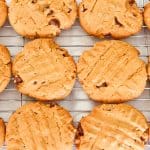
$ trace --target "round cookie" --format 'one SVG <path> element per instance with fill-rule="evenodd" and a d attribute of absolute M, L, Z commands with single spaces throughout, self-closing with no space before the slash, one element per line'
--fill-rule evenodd
<path fill-rule="evenodd" d="M 16 56 L 13 62 L 12 72 L 13 72 L 14 77 L 14 81 L 16 84 L 18 90 L 22 93 L 41 100 L 59 100 L 63 99 L 70 94 L 71 91 L 75 82 L 76 76 L 76 67 L 75 63 L 73 59 L 68 53 L 65 49 L 61 48 L 51 39 L 37 39 L 35 40 L 30 42 L 26 44 L 22 51 Z"/>
<path fill-rule="evenodd" d="M 11 24 L 17 33 L 28 38 L 45 37 L 52 37 L 58 35 L 61 31 L 63 29 L 67 29 L 71 27 L 75 21 L 77 14 L 77 5 L 75 0 L 47 0 L 43 1 L 39 0 L 21 0 L 17 1 L 15 0 L 11 0 L 9 11 L 9 19 Z"/>
<path fill-rule="evenodd" d="M 97 150 L 144 150 L 144 145 L 148 140 L 148 125 L 144 116 L 137 110 L 131 106 L 124 104 L 106 104 L 99 106 L 95 107 L 93 111 L 87 116 L 81 119 L 77 134 L 76 135 L 76 139 L 77 149 L 80 150 L 92 150 L 90 149 Z"/>
<path fill-rule="evenodd" d="M 8 14 L 7 10 L 7 6 L 5 0 L 0 0 L 0 26 L 1 28 L 4 24 L 7 18 L 7 12 Z"/>
<path fill-rule="evenodd" d="M 144 10 L 144 21 L 148 28 L 150 29 L 150 3 L 149 3 L 145 5 Z"/>
<path fill-rule="evenodd" d="M 80 57 L 77 66 L 78 77 L 84 89 L 90 98 L 94 100 L 103 102 L 104 103 L 118 103 L 127 101 L 135 98 L 139 96 L 143 91 L 145 87 L 147 78 L 146 68 L 146 64 L 138 57 L 139 55 L 139 51 L 135 48 L 127 43 L 120 41 L 111 40 L 109 41 L 104 41 L 96 43 L 92 48 L 84 52 Z"/>
<path fill-rule="evenodd" d="M 0 92 L 1 92 L 5 89 L 8 84 L 10 80 L 11 74 L 11 61 L 10 54 L 7 48 L 2 45 L 0 45 Z"/>
<path fill-rule="evenodd" d="M 72 124 L 72 118 L 68 111 L 61 107 L 56 105 L 54 105 L 50 107 L 41 103 L 31 103 L 26 105 L 25 105 L 17 110 L 10 118 L 8 124 L 6 134 L 7 149 L 10 150 L 18 150 L 16 149 L 25 150 L 27 149 L 30 150 L 72 150 L 72 147 L 76 130 L 74 128 Z"/>
<path fill-rule="evenodd" d="M 0 118 L 0 147 L 3 146 L 5 139 L 5 124 L 2 118 Z"/>
<path fill-rule="evenodd" d="M 79 6 L 79 14 L 80 22 L 81 26 L 85 29 L 85 31 L 92 35 L 99 37 L 103 37 L 107 35 L 110 35 L 115 38 L 118 39 L 130 36 L 140 31 L 142 27 L 143 23 L 143 19 L 141 11 L 138 8 L 136 4 L 135 0 L 108 0 L 82 0 L 82 1 Z"/>

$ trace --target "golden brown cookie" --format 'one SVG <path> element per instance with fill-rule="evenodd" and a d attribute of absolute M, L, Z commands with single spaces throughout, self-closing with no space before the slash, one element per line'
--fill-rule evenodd
<path fill-rule="evenodd" d="M 137 110 L 131 106 L 124 104 L 106 104 L 99 106 L 95 107 L 93 111 L 87 116 L 81 119 L 80 123 L 76 137 L 76 142 L 78 149 L 79 150 L 144 150 L 144 144 L 147 142 L 148 138 L 148 125 L 145 118 L 142 114 L 142 113 Z"/>
<path fill-rule="evenodd" d="M 7 48 L 2 45 L 0 45 L 0 92 L 1 92 L 5 89 L 8 84 L 10 80 L 11 74 L 11 61 L 10 54 Z"/>
<path fill-rule="evenodd" d="M 7 12 L 8 14 L 7 10 L 7 6 L 5 0 L 0 0 L 0 26 L 1 28 L 4 24 L 7 18 Z"/>
<path fill-rule="evenodd" d="M 84 89 L 90 98 L 94 100 L 99 101 L 106 103 L 118 103 L 130 100 L 135 98 L 139 96 L 143 91 L 146 84 L 147 76 L 145 63 L 138 57 L 139 55 L 139 51 L 135 48 L 127 43 L 120 41 L 111 40 L 109 41 L 104 41 L 96 43 L 92 48 L 84 52 L 80 57 L 77 66 L 78 77 Z"/>
<path fill-rule="evenodd" d="M 0 147 L 3 146 L 5 139 L 5 124 L 2 118 L 0 118 Z"/>
<path fill-rule="evenodd" d="M 38 99 L 45 100 L 60 100 L 64 98 L 69 95 L 72 89 L 75 82 L 76 76 L 76 67 L 75 63 L 73 59 L 68 53 L 65 49 L 61 48 L 51 39 L 37 39 L 33 41 L 26 44 L 22 51 L 16 56 L 13 62 L 13 66 L 12 68 L 13 74 L 15 78 L 14 81 L 16 84 L 18 90 L 22 93 Z"/>
<path fill-rule="evenodd" d="M 145 5 L 144 10 L 144 21 L 148 28 L 150 29 L 150 3 L 149 3 Z"/>
<path fill-rule="evenodd" d="M 9 19 L 11 24 L 17 33 L 28 38 L 45 37 L 52 37 L 57 35 L 60 33 L 62 29 L 66 29 L 71 27 L 75 21 L 77 14 L 77 5 L 75 0 L 44 0 L 46 1 L 40 0 L 18 0 L 20 1 L 15 0 L 11 0 L 9 11 Z"/>
<path fill-rule="evenodd" d="M 68 111 L 61 107 L 56 105 L 50 107 L 41 103 L 30 103 L 20 108 L 10 117 L 7 128 L 6 137 L 7 146 L 8 146 L 7 150 L 27 150 L 25 149 L 32 150 L 72 150 L 73 141 L 74 141 L 75 130 L 72 124 L 72 118 Z"/>
<path fill-rule="evenodd" d="M 82 1 L 79 6 L 79 16 L 81 25 L 89 34 L 100 37 L 103 37 L 107 35 L 111 35 L 113 37 L 117 39 L 127 37 L 132 35 L 140 31 L 143 23 L 143 18 L 141 12 L 138 8 L 136 4 L 135 0 L 82 0 Z"/>

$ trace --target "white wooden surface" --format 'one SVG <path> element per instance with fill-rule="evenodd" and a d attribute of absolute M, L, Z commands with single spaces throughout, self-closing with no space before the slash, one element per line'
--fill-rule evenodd
<path fill-rule="evenodd" d="M 73 55 L 75 60 L 77 61 L 81 53 L 85 50 L 92 46 L 95 42 L 101 40 L 96 38 L 95 38 L 86 34 L 81 28 L 79 25 L 78 19 L 74 26 L 69 30 L 63 32 L 60 36 L 56 38 L 57 43 L 68 50 L 71 55 Z M 71 94 L 63 101 L 59 102 L 59 104 L 63 106 L 70 111 L 74 119 L 74 122 L 77 123 L 80 119 L 83 116 L 87 115 L 91 110 L 94 106 L 98 104 L 88 99 L 87 95 L 84 93 L 80 85 L 77 81 Z M 23 95 L 16 90 L 12 81 L 11 81 L 7 88 L 6 88 L 4 92 L 0 93 L 0 117 L 2 117 L 5 121 L 7 123 L 10 116 L 17 108 L 24 104 L 33 100 L 32 98 Z M 10 23 L 6 23 L 6 25 L 1 29 L 0 30 L 0 43 L 6 45 L 9 49 L 11 53 L 12 58 L 20 51 L 23 46 L 23 45 L 28 41 L 15 33 L 15 32 L 9 24 Z M 140 57 L 145 61 L 147 62 L 147 56 L 150 55 L 150 31 L 147 30 L 146 26 L 143 26 L 143 28 L 141 32 L 129 38 L 123 40 L 130 43 L 138 48 L 141 53 Z M 142 95 L 138 98 L 137 99 L 130 102 L 129 103 L 144 113 L 149 123 L 150 121 L 150 83 L 147 83 L 147 85 Z M 137 0 L 138 6 L 143 9 L 144 4 L 149 1 L 147 0 Z M 150 150 L 150 145 L 147 145 L 145 149 Z M 2 146 L 4 147 L 0 149 L 2 150 L 6 150 L 6 146 Z M 8 3 L 9 5 L 9 0 Z"/>

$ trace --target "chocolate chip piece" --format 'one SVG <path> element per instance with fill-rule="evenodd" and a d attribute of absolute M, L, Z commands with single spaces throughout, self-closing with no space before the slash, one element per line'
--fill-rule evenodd
<path fill-rule="evenodd" d="M 135 2 L 135 0 L 129 0 L 129 5 L 131 5 L 132 6 Z"/>
<path fill-rule="evenodd" d="M 49 13 L 48 11 L 47 16 L 51 15 L 55 12 L 53 10 L 49 10 Z"/>
<path fill-rule="evenodd" d="M 52 10 L 51 10 L 49 5 L 47 5 L 46 7 L 45 5 L 44 12 L 45 12 L 47 16 L 51 15 L 55 12 Z"/>
<path fill-rule="evenodd" d="M 31 3 L 33 3 L 33 4 L 38 2 L 36 1 L 38 0 L 32 0 Z"/>
<path fill-rule="evenodd" d="M 69 8 L 67 13 L 70 13 L 72 10 L 73 9 Z"/>
<path fill-rule="evenodd" d="M 115 17 L 114 20 L 115 20 L 115 24 L 121 27 L 123 27 L 123 24 L 119 21 L 117 17 Z"/>
<path fill-rule="evenodd" d="M 59 28 L 60 27 L 60 23 L 58 19 L 52 19 L 49 21 L 49 25 L 53 25 L 58 27 Z"/>
<path fill-rule="evenodd" d="M 50 109 L 51 108 L 59 105 L 55 102 L 51 102 L 49 105 Z"/>
<path fill-rule="evenodd" d="M 46 82 L 47 81 L 42 81 L 41 84 L 45 84 Z"/>
<path fill-rule="evenodd" d="M 149 134 L 149 128 L 147 128 L 144 132 L 144 133 L 140 138 L 142 142 L 144 142 L 145 145 L 147 142 L 147 137 Z"/>
<path fill-rule="evenodd" d="M 96 88 L 107 87 L 109 85 L 105 82 L 100 85 L 96 85 Z"/>
<path fill-rule="evenodd" d="M 34 81 L 33 84 L 36 85 L 37 83 L 37 81 Z"/>
<path fill-rule="evenodd" d="M 73 75 L 72 74 L 71 79 L 75 79 L 75 75 Z"/>
<path fill-rule="evenodd" d="M 109 109 L 104 109 L 107 111 L 112 111 L 111 108 L 107 108 Z"/>
<path fill-rule="evenodd" d="M 36 115 L 39 113 L 36 112 L 32 112 Z"/>
<path fill-rule="evenodd" d="M 137 17 L 137 14 L 136 13 L 132 13 L 134 17 Z"/>
<path fill-rule="evenodd" d="M 141 138 L 140 136 L 141 141 L 145 142 L 145 138 L 141 136 Z"/>
<path fill-rule="evenodd" d="M 87 7 L 86 9 L 84 5 L 83 6 L 82 12 L 83 12 L 87 11 Z"/>
<path fill-rule="evenodd" d="M 84 136 L 84 132 L 82 127 L 80 122 L 77 129 L 79 133 L 79 136 Z"/>
<path fill-rule="evenodd" d="M 68 53 L 66 52 L 67 53 L 63 53 L 63 57 L 69 57 Z"/>
<path fill-rule="evenodd" d="M 79 123 L 77 129 L 77 131 L 75 137 L 75 144 L 78 145 L 79 145 L 80 141 L 80 137 L 83 136 L 84 136 L 84 132 L 82 127 L 81 124 L 82 123 Z"/>
<path fill-rule="evenodd" d="M 84 132 L 82 128 L 81 123 L 79 123 L 77 129 L 76 137 L 77 139 L 81 136 L 84 136 Z"/>
<path fill-rule="evenodd" d="M 17 84 L 24 82 L 23 81 L 19 75 L 18 75 L 14 77 L 14 83 Z"/>

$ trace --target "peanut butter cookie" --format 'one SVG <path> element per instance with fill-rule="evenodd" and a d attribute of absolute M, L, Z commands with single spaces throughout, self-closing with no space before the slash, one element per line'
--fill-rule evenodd
<path fill-rule="evenodd" d="M 0 118 L 0 147 L 3 146 L 5 139 L 5 124 L 2 118 Z"/>
<path fill-rule="evenodd" d="M 78 149 L 79 150 L 144 150 L 144 145 L 148 140 L 148 125 L 145 118 L 141 112 L 140 112 L 131 106 L 124 104 L 106 104 L 104 105 L 95 107 L 93 111 L 87 116 L 81 119 L 80 123 L 76 137 L 76 142 Z"/>
<path fill-rule="evenodd" d="M 0 0 L 0 26 L 1 28 L 4 24 L 7 18 L 7 12 L 8 14 L 7 10 L 7 6 L 5 0 Z"/>
<path fill-rule="evenodd" d="M 20 1 L 15 0 L 11 0 L 9 11 L 9 19 L 11 24 L 17 33 L 28 38 L 45 37 L 52 37 L 58 35 L 61 31 L 62 29 L 66 29 L 71 27 L 75 21 L 77 14 L 77 5 L 75 1 L 75 0 L 24 0 L 18 0 Z"/>
<path fill-rule="evenodd" d="M 145 62 L 140 59 L 139 56 L 139 51 L 135 48 L 127 43 L 120 41 L 111 40 L 109 41 L 104 41 L 96 43 L 92 48 L 86 51 L 80 56 L 79 61 L 77 65 L 77 70 L 79 79 L 84 89 L 91 99 L 105 103 L 118 103 L 127 101 L 138 97 L 143 91 L 145 87 L 147 78 L 146 67 L 146 66 Z"/>
<path fill-rule="evenodd" d="M 72 89 L 75 82 L 76 76 L 76 67 L 75 63 L 73 59 L 68 53 L 65 49 L 61 48 L 51 39 L 37 39 L 35 40 L 30 42 L 26 44 L 22 51 L 16 56 L 13 62 L 13 66 L 12 69 L 14 77 L 14 81 L 16 84 L 18 90 L 22 93 L 38 99 L 45 100 L 60 100 L 64 98 L 69 95 Z"/>
<path fill-rule="evenodd" d="M 81 25 L 89 34 L 94 35 L 99 37 L 103 37 L 107 35 L 110 35 L 115 38 L 118 39 L 130 36 L 140 31 L 143 23 L 143 18 L 141 12 L 138 8 L 136 4 L 135 0 L 82 0 L 79 7 L 79 16 Z"/>
<path fill-rule="evenodd" d="M 144 21 L 148 28 L 150 29 L 150 3 L 149 3 L 145 5 L 144 10 Z"/>
<path fill-rule="evenodd" d="M 11 61 L 10 54 L 7 48 L 2 45 L 0 45 L 0 92 L 1 92 L 5 89 L 8 84 L 10 80 L 11 74 Z"/>
<path fill-rule="evenodd" d="M 6 134 L 7 150 L 60 150 L 72 150 L 72 147 L 76 130 L 74 128 L 72 124 L 72 118 L 68 111 L 61 107 L 56 105 L 51 106 L 45 105 L 41 103 L 31 103 L 25 105 L 20 108 L 10 117 L 7 128 Z"/>

